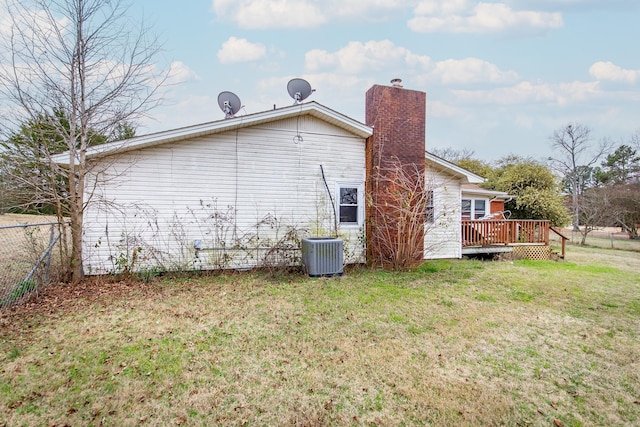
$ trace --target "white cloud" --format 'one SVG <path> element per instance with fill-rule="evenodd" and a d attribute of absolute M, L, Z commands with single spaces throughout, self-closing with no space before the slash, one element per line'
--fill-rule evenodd
<path fill-rule="evenodd" d="M 213 0 L 213 10 L 219 17 L 232 20 L 242 28 L 250 28 L 259 29 L 280 27 L 289 28 L 301 28 L 317 26 L 324 23 L 326 19 L 322 11 L 317 8 L 313 1 L 307 0 Z"/>
<path fill-rule="evenodd" d="M 67 17 L 57 14 L 49 15 L 43 10 L 35 10 L 16 2 L 9 3 L 5 0 L 0 0 L 0 62 L 10 63 L 10 52 L 15 51 L 17 62 L 24 58 L 40 61 L 50 61 L 49 52 L 66 49 L 65 44 L 73 43 L 73 39 L 69 40 L 71 22 Z"/>
<path fill-rule="evenodd" d="M 429 121 L 429 117 L 448 117 L 450 118 L 459 117 L 464 114 L 462 110 L 449 104 L 439 101 L 432 101 L 427 102 L 427 116 Z"/>
<path fill-rule="evenodd" d="M 465 12 L 471 8 L 471 6 L 468 0 L 421 0 L 414 10 L 414 13 L 418 15 L 451 15 Z"/>
<path fill-rule="evenodd" d="M 518 76 L 516 72 L 512 71 L 501 71 L 495 64 L 476 58 L 468 58 L 460 60 L 453 59 L 437 62 L 434 69 L 430 74 L 429 78 L 436 78 L 445 85 L 460 84 L 483 83 L 505 83 L 514 82 Z"/>
<path fill-rule="evenodd" d="M 569 11 L 586 11 L 602 9 L 610 11 L 613 8 L 633 8 L 637 7 L 637 0 L 556 0 L 508 0 L 508 3 L 516 7 L 534 7 L 539 10 L 552 10 L 556 11 L 560 10 Z"/>
<path fill-rule="evenodd" d="M 219 18 L 232 21 L 242 28 L 260 29 L 271 28 L 304 28 L 315 27 L 337 19 L 345 20 L 354 19 L 361 21 L 382 21 L 388 19 L 393 12 L 402 13 L 413 0 L 213 0 L 213 11 Z"/>
<path fill-rule="evenodd" d="M 177 102 L 166 103 L 154 110 L 153 119 L 148 118 L 138 130 L 141 134 L 177 128 L 198 123 L 203 123 L 224 118 L 224 113 L 218 108 L 217 99 L 206 95 L 186 95 L 182 92 L 180 97 L 176 96 L 170 97 Z"/>
<path fill-rule="evenodd" d="M 422 71 L 427 69 L 431 63 L 431 58 L 415 54 L 403 47 L 399 46 L 388 40 L 370 41 L 365 43 L 354 41 L 348 43 L 348 45 L 335 52 L 331 53 L 324 50 L 312 50 L 306 53 L 306 69 L 312 72 L 327 69 L 347 74 L 356 74 L 368 71 L 377 71 L 381 70 L 394 71 L 404 71 L 409 67 Z"/>
<path fill-rule="evenodd" d="M 535 122 L 534 117 L 530 116 L 531 115 L 520 114 L 516 114 L 515 117 L 514 122 L 518 127 L 526 129 L 533 129 L 535 124 Z"/>
<path fill-rule="evenodd" d="M 219 61 L 223 64 L 254 61 L 264 58 L 266 55 L 266 47 L 259 43 L 252 43 L 243 38 L 230 37 L 228 40 L 223 43 L 221 48 L 217 54 Z"/>
<path fill-rule="evenodd" d="M 167 78 L 169 84 L 176 84 L 181 83 L 192 80 L 202 80 L 199 76 L 185 64 L 180 61 L 175 61 L 171 63 L 169 71 Z"/>
<path fill-rule="evenodd" d="M 411 30 L 418 32 L 485 33 L 490 32 L 543 30 L 562 27 L 563 23 L 562 15 L 557 12 L 547 12 L 528 10 L 515 10 L 505 3 L 472 2 L 467 0 L 423 0 L 414 9 L 415 17 L 408 21 L 408 25 Z"/>
<path fill-rule="evenodd" d="M 433 81 L 448 85 L 474 84 L 479 83 L 506 84 L 515 82 L 519 76 L 513 71 L 502 71 L 494 64 L 477 58 L 451 59 L 434 63 L 430 57 L 416 54 L 406 48 L 399 46 L 388 40 L 363 42 L 352 41 L 342 48 L 334 52 L 329 52 L 325 50 L 312 50 L 306 53 L 306 70 L 311 73 L 326 72 L 345 76 L 362 75 L 370 75 L 381 72 L 390 77 L 400 77 L 406 79 L 411 79 L 420 86 L 429 86 Z"/>
<path fill-rule="evenodd" d="M 467 102 L 485 104 L 508 105 L 532 103 L 548 103 L 560 105 L 566 105 L 573 102 L 578 102 L 601 95 L 598 82 L 578 82 L 574 82 L 555 84 L 534 84 L 530 82 L 522 82 L 516 85 L 492 90 L 453 90 L 452 92 L 460 101 Z"/>
<path fill-rule="evenodd" d="M 408 27 L 417 32 L 448 32 L 461 33 L 494 32 L 509 30 L 544 30 L 563 26 L 562 15 L 558 12 L 549 12 L 538 10 L 533 5 L 531 9 L 516 9 L 511 6 L 514 0 L 503 0 L 498 2 L 471 0 L 212 0 L 212 10 L 220 19 L 234 22 L 241 28 L 259 29 L 274 28 L 303 28 L 316 27 L 330 22 L 356 20 L 360 22 L 383 21 L 402 16 L 412 7 L 415 17 L 408 21 Z"/>
<path fill-rule="evenodd" d="M 331 1 L 320 1 L 317 3 L 325 5 L 325 12 L 331 17 L 333 16 L 347 18 L 353 18 L 380 21 L 385 19 L 389 12 L 400 11 L 404 10 L 407 2 L 403 0 L 335 0 Z"/>
<path fill-rule="evenodd" d="M 624 69 L 610 62 L 599 61 L 593 64 L 589 69 L 590 75 L 600 81 L 608 81 L 619 82 L 634 83 L 640 79 L 640 70 L 630 70 Z"/>

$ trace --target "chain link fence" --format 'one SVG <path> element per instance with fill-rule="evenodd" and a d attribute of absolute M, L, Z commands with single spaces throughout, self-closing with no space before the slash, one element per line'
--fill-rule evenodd
<path fill-rule="evenodd" d="M 62 272 L 62 262 L 66 249 L 62 245 L 62 233 L 64 227 L 57 223 L 41 223 L 37 224 L 29 224 L 0 226 L 0 309 L 12 306 L 32 294 L 36 294 L 45 286 L 59 279 Z"/>

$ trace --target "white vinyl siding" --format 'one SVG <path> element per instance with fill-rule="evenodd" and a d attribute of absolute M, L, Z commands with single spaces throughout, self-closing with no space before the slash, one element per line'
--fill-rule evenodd
<path fill-rule="evenodd" d="M 199 239 L 203 247 L 232 245 L 236 238 L 259 236 L 263 239 L 277 240 L 292 226 L 309 236 L 326 236 L 334 233 L 333 209 L 322 178 L 321 164 L 330 190 L 334 189 L 339 181 L 363 185 L 365 177 L 364 139 L 318 119 L 304 116 L 194 139 L 161 145 L 105 158 L 96 164 L 97 184 L 93 192 L 94 182 L 88 178 L 86 196 L 92 199 L 85 212 L 84 246 L 86 272 L 97 274 L 113 271 L 120 255 L 130 258 L 138 244 L 142 249 L 137 261 L 139 266 L 161 264 L 168 267 L 192 263 L 195 258 L 194 241 Z M 341 228 L 337 231 L 345 241 L 345 253 L 349 261 L 364 261 L 363 248 L 359 238 L 359 228 Z M 216 263 L 204 258 L 208 253 L 201 253 L 199 260 L 205 269 Z M 252 267 L 251 260 L 244 260 L 233 267 Z M 294 143 L 295 136 L 302 136 L 302 143 Z"/>
<path fill-rule="evenodd" d="M 427 189 L 433 191 L 433 222 L 425 222 L 424 257 L 426 259 L 460 258 L 462 254 L 461 243 L 460 198 L 460 179 L 427 167 L 426 172 Z"/>

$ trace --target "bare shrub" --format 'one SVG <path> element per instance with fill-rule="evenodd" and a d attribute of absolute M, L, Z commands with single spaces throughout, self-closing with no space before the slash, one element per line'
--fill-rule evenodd
<path fill-rule="evenodd" d="M 424 254 L 424 224 L 426 217 L 432 215 L 432 210 L 426 213 L 426 208 L 434 194 L 427 188 L 425 178 L 417 165 L 413 164 L 403 164 L 396 158 L 389 161 L 374 172 L 373 181 L 377 188 L 372 192 L 373 196 L 369 196 L 368 205 L 373 210 L 370 216 L 369 230 L 370 236 L 368 250 L 372 264 L 395 269 L 406 269 L 414 266 L 423 260 Z"/>

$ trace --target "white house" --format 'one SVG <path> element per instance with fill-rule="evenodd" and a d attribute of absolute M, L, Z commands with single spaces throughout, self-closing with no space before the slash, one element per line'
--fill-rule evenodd
<path fill-rule="evenodd" d="M 484 181 L 483 178 L 468 171 L 467 170 L 425 151 L 426 163 L 426 176 L 427 188 L 433 189 L 433 221 L 425 223 L 425 243 L 424 247 L 425 259 L 452 258 L 462 258 L 462 244 L 461 229 L 463 189 L 470 185 L 475 185 Z"/>
<path fill-rule="evenodd" d="M 369 91 L 375 96 L 368 100 L 368 114 L 376 115 L 369 126 L 315 102 L 310 102 L 137 137 L 89 148 L 87 155 L 91 168 L 86 181 L 83 244 L 85 273 L 101 274 L 128 269 L 245 268 L 293 260 L 299 256 L 297 243 L 301 237 L 337 235 L 344 240 L 346 263 L 364 262 L 366 235 L 368 169 L 376 157 L 395 155 L 391 152 L 376 154 L 376 145 L 385 140 L 385 147 L 393 149 L 396 140 L 400 158 L 407 145 L 392 133 L 385 133 L 381 119 L 395 120 L 394 114 L 412 115 L 419 130 L 415 134 L 414 163 L 423 165 L 433 209 L 425 227 L 424 258 L 458 258 L 462 256 L 460 223 L 463 185 L 482 182 L 482 178 L 426 152 L 424 132 L 424 93 L 377 85 Z M 381 101 L 398 99 L 404 103 L 402 96 L 416 99 L 417 114 L 408 113 L 405 104 L 381 108 Z M 60 155 L 55 159 L 62 165 L 68 163 L 68 156 Z M 398 117 L 402 133 L 407 117 Z"/>

